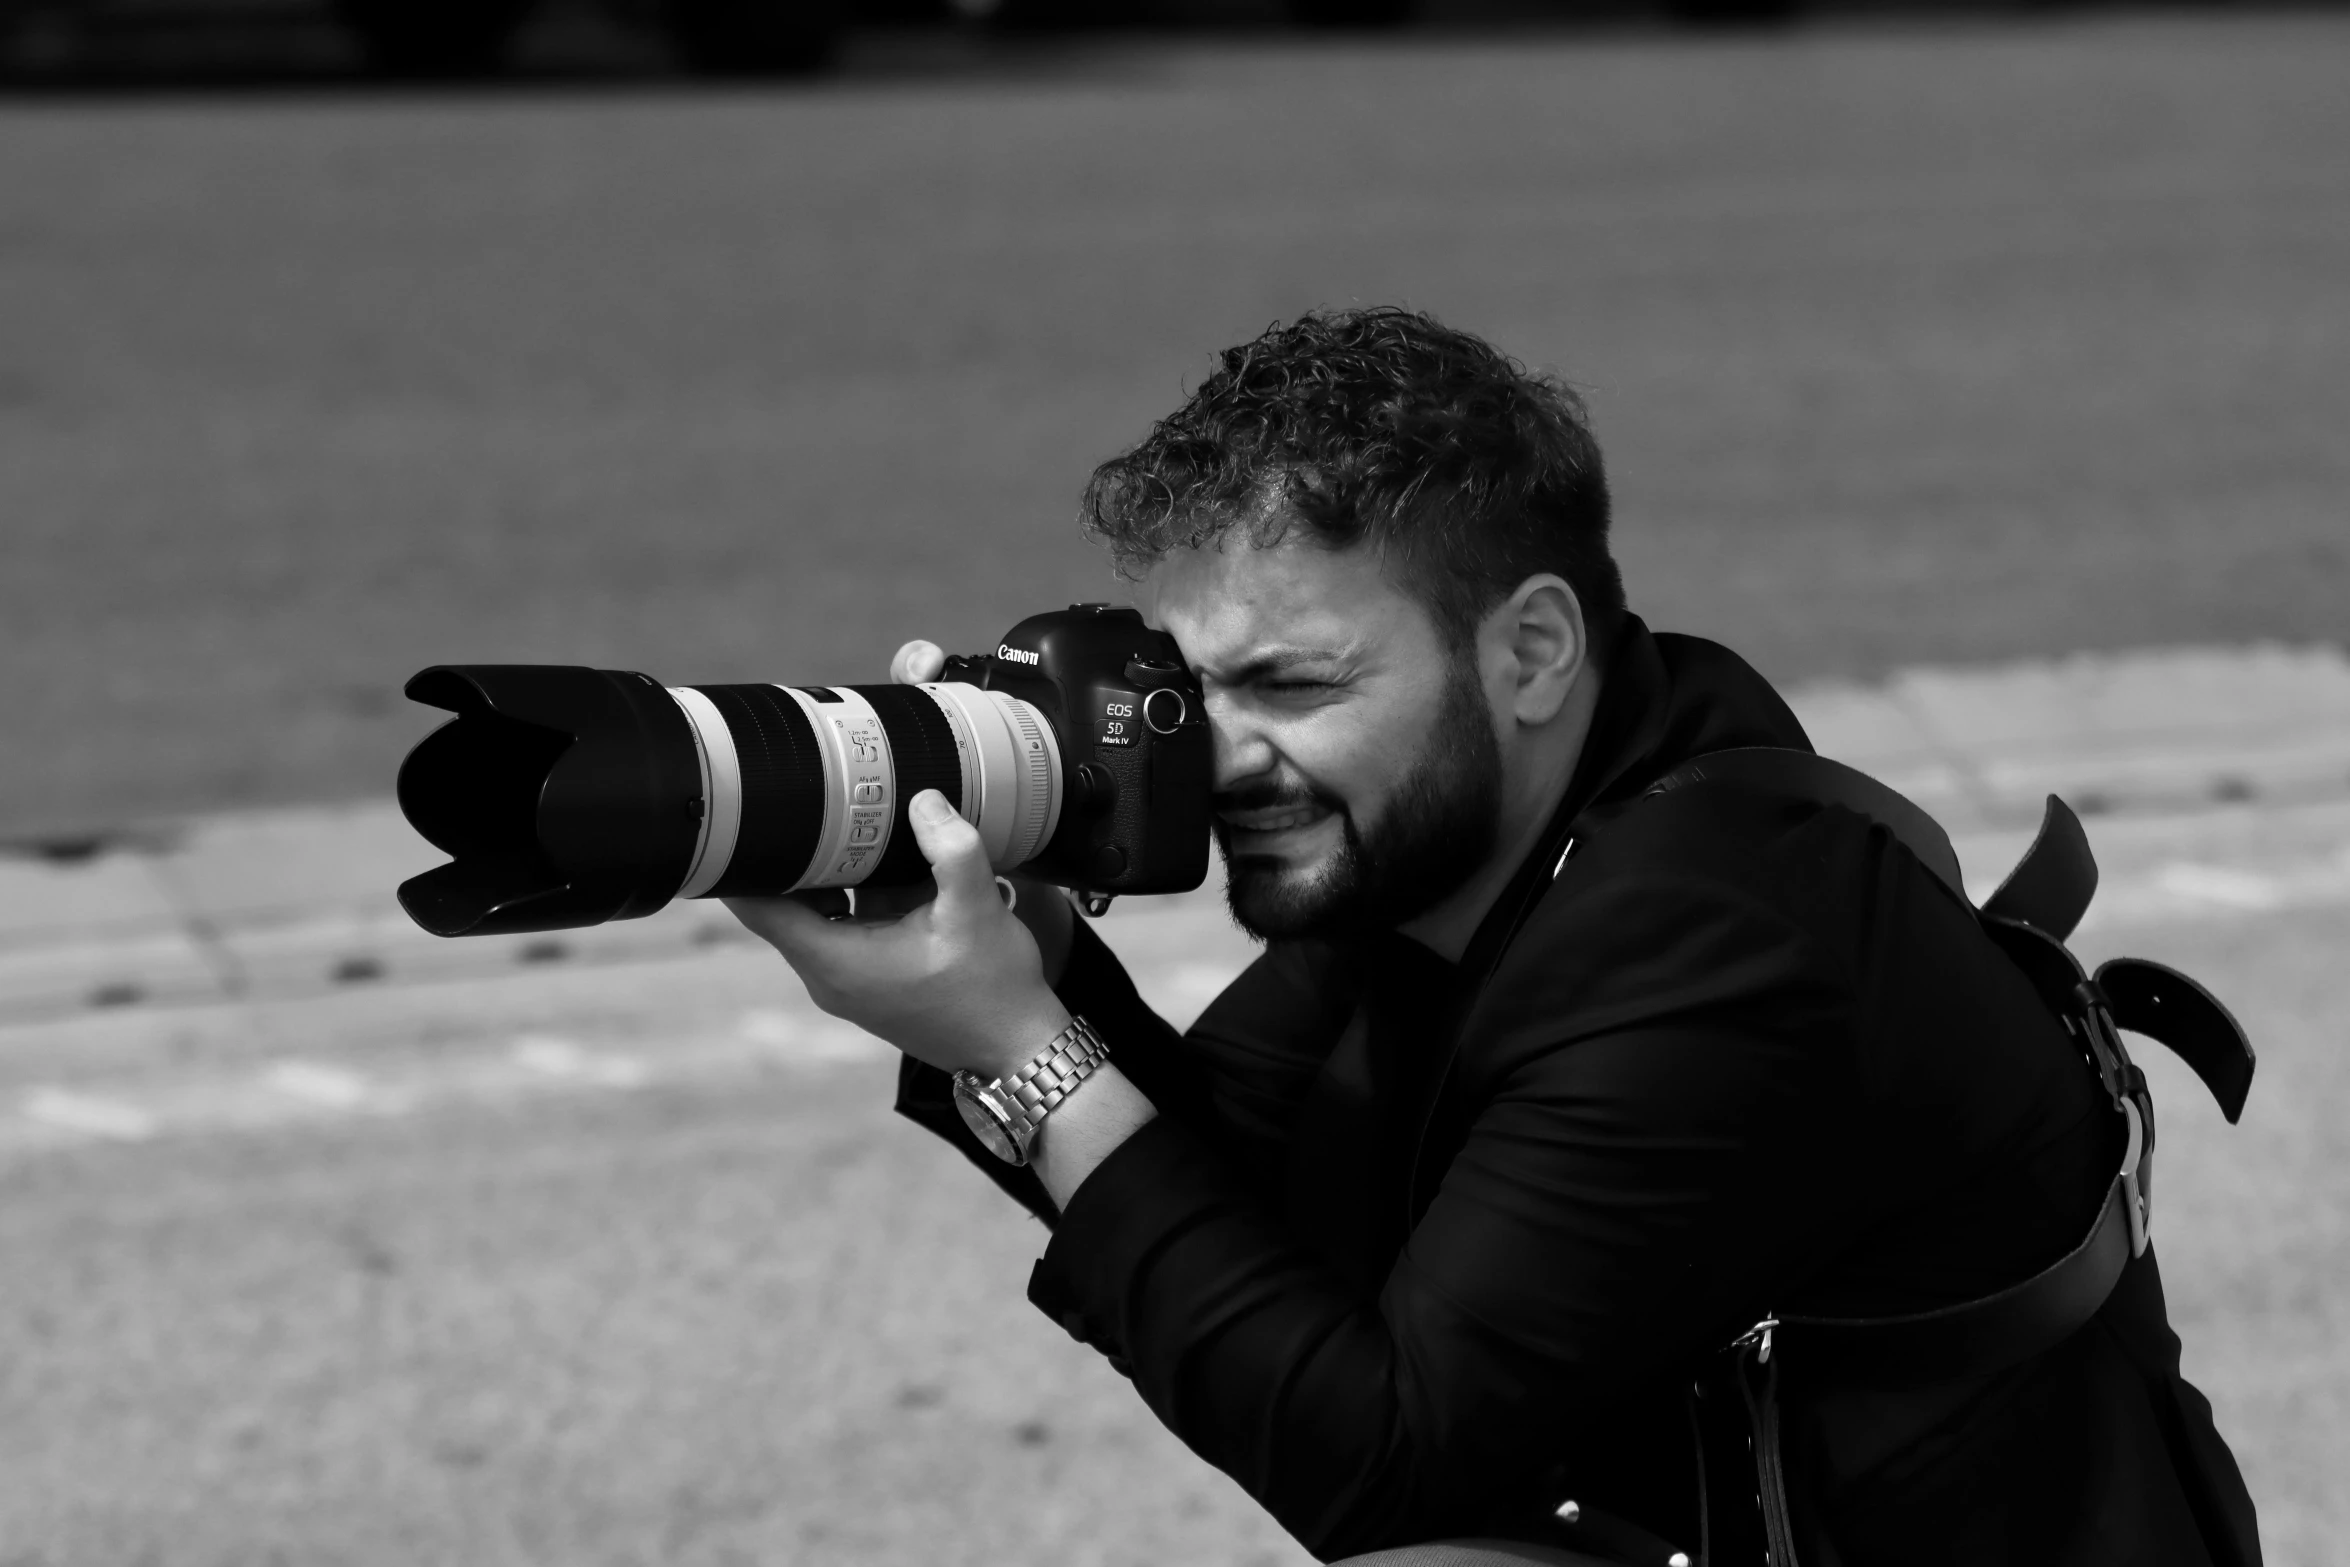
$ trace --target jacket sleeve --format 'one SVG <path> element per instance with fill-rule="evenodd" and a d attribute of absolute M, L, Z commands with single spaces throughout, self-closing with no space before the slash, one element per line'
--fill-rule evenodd
<path fill-rule="evenodd" d="M 1578 1033 L 1574 995 L 1523 996 L 1522 1025 L 1493 1081 L 1476 1085 L 1464 1142 L 1377 1294 L 1352 1291 L 1299 1242 L 1226 1160 L 1177 1118 L 1154 1122 L 1116 1151 L 1076 1193 L 1031 1281 L 1031 1301 L 1128 1371 L 1156 1414 L 1198 1453 L 1234 1478 L 1307 1546 L 1325 1558 L 1466 1531 L 1534 1503 L 1565 1440 L 1627 1386 L 1734 1333 L 1733 1314 L 1810 1260 L 1785 1215 L 1812 1214 L 1809 1234 L 1825 1235 L 1835 1194 L 1818 1176 L 1849 1072 L 1836 1000 L 1808 976 L 1798 933 L 1753 907 L 1710 906 L 1634 923 L 1709 979 L 1656 1013 Z"/>
<path fill-rule="evenodd" d="M 1161 1118 L 1183 1125 L 1221 1156 L 1260 1179 L 1273 1168 L 1294 1099 L 1304 1091 L 1342 1018 L 1332 1021 L 1331 957 L 1327 949 L 1283 946 L 1266 953 L 1228 987 L 1187 1035 L 1180 1035 L 1145 1003 L 1117 958 L 1084 919 L 1078 920 L 1067 970 L 1055 992 L 1072 1013 L 1085 1017 L 1109 1045 L 1112 1061 L 1149 1097 Z M 1010 1167 L 990 1154 L 960 1119 L 949 1075 L 908 1057 L 901 1063 L 896 1110 L 954 1145 L 987 1176 L 1049 1227 L 1058 1217 L 1033 1170 Z"/>

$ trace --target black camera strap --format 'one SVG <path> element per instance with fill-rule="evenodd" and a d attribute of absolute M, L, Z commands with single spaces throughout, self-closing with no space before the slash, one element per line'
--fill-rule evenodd
<path fill-rule="evenodd" d="M 1707 785 L 1841 807 L 1880 825 L 1977 916 L 2072 1036 L 2126 1129 L 2124 1157 L 2085 1236 L 2073 1249 L 2037 1273 L 2002 1290 L 1928 1311 L 1879 1318 L 1830 1318 L 1790 1312 L 1769 1314 L 1723 1349 L 1692 1391 L 1707 1487 L 1705 1560 L 1719 1567 L 1764 1558 L 1774 1567 L 1796 1567 L 1777 1396 L 1781 1364 L 1791 1354 L 1805 1377 L 1868 1385 L 1912 1384 L 1991 1375 L 2053 1348 L 2093 1319 L 2148 1239 L 2154 1123 L 2146 1079 L 2129 1058 L 2120 1029 L 2147 1034 L 2178 1053 L 2210 1088 L 2230 1124 L 2238 1121 L 2254 1070 L 2253 1047 L 2225 1007 L 2185 975 L 2142 959 L 2115 959 L 2089 976 L 2064 945 L 2095 893 L 2098 871 L 2075 813 L 2050 795 L 2039 834 L 2013 872 L 1979 909 L 1968 901 L 1949 837 L 1930 815 L 1889 787 L 1847 766 L 1796 749 L 1746 748 L 1699 756 L 1656 782 L 1642 798 Z M 1730 1499 L 1752 1497 L 1751 1510 Z"/>

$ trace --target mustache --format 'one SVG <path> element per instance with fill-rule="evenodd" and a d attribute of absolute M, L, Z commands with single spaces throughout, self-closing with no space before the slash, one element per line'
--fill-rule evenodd
<path fill-rule="evenodd" d="M 1211 808 L 1218 813 L 1318 806 L 1337 814 L 1344 814 L 1344 805 L 1333 795 L 1302 781 L 1265 780 L 1240 785 L 1212 795 Z"/>

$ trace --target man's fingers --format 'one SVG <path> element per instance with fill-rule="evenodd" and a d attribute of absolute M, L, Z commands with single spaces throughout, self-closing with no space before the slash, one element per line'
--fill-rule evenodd
<path fill-rule="evenodd" d="M 908 816 L 918 844 L 932 868 L 940 911 L 952 915 L 963 914 L 987 904 L 1002 904 L 993 873 L 977 829 L 963 819 L 937 790 L 924 790 L 910 802 Z"/>
<path fill-rule="evenodd" d="M 857 893 L 855 917 L 860 923 L 899 919 L 932 900 L 936 890 L 928 881 L 900 886 L 861 886 Z"/>
<path fill-rule="evenodd" d="M 917 639 L 903 644 L 892 659 L 891 674 L 893 681 L 904 684 L 919 684 L 937 680 L 943 671 L 946 656 L 942 648 L 930 641 Z"/>
<path fill-rule="evenodd" d="M 788 895 L 771 897 L 732 897 L 721 900 L 745 927 L 789 956 L 819 934 L 834 928 L 834 920 L 801 897 Z"/>

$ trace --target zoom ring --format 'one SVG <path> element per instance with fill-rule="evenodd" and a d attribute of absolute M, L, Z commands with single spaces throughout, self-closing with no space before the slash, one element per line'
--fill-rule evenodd
<path fill-rule="evenodd" d="M 954 730 L 932 697 L 914 686 L 891 685 L 854 687 L 872 707 L 887 734 L 894 778 L 892 823 L 884 852 L 868 880 L 878 885 L 917 882 L 928 874 L 927 863 L 912 832 L 906 813 L 913 797 L 925 789 L 938 789 L 955 808 L 962 809 L 962 761 Z"/>
<path fill-rule="evenodd" d="M 796 885 L 815 854 L 824 819 L 826 790 L 822 756 L 813 727 L 793 697 L 771 685 L 698 686 L 724 719 L 738 754 L 741 777 L 741 820 L 735 851 L 722 876 L 710 890 L 710 896 L 767 894 Z"/>

